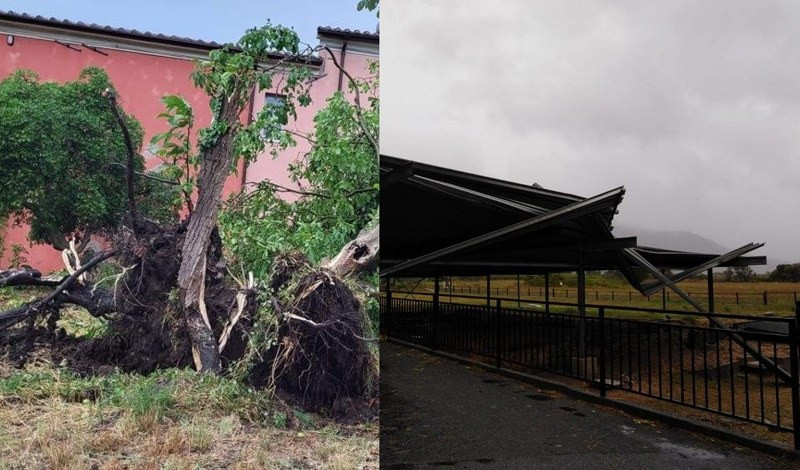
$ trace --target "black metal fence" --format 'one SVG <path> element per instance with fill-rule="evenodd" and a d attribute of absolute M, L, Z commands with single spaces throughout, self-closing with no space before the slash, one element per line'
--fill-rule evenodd
<path fill-rule="evenodd" d="M 776 305 L 789 303 L 793 305 L 800 300 L 800 296 L 797 291 L 762 291 L 760 292 L 715 292 L 714 297 L 719 301 L 734 305 Z M 590 289 L 586 291 L 587 299 L 628 302 L 661 298 L 661 292 L 646 296 L 636 291 L 621 289 Z M 490 294 L 496 296 L 518 297 L 524 300 L 541 299 L 545 297 L 544 287 L 530 286 L 523 286 L 518 290 L 514 287 L 490 287 Z M 467 285 L 456 285 L 442 291 L 442 295 L 459 294 L 465 294 L 486 295 L 486 287 Z M 550 298 L 557 299 L 577 298 L 577 289 L 565 287 L 549 287 Z M 708 301 L 708 292 L 694 292 L 690 290 L 686 293 L 695 299 Z M 675 297 L 673 293 L 667 291 L 665 295 L 667 302 L 680 299 Z"/>
<path fill-rule="evenodd" d="M 587 315 L 583 318 L 576 314 L 509 308 L 502 305 L 516 304 L 516 298 L 495 298 L 481 305 L 437 302 L 418 299 L 420 293 L 414 293 L 414 298 L 401 298 L 400 293 L 391 292 L 381 298 L 382 317 L 386 334 L 392 338 L 469 357 L 491 365 L 519 370 L 537 369 L 591 382 L 603 396 L 608 389 L 618 389 L 755 423 L 775 430 L 795 432 L 795 448 L 800 448 L 800 390 L 798 386 L 798 320 L 794 318 L 763 318 L 762 332 L 737 329 L 700 326 L 708 315 L 667 310 L 675 315 L 697 315 L 698 321 L 687 324 L 670 321 L 648 321 L 623 317 L 629 311 L 652 312 L 657 310 L 614 307 L 616 314 L 607 315 L 607 306 L 587 304 Z M 727 323 L 754 320 L 751 316 L 714 314 L 716 320 Z M 554 302 L 550 305 L 571 305 Z"/>

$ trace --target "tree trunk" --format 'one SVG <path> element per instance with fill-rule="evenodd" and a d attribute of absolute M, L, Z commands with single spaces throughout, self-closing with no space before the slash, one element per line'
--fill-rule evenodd
<path fill-rule="evenodd" d="M 356 275 L 362 272 L 371 270 L 377 265 L 379 250 L 379 225 L 367 230 L 362 230 L 355 239 L 345 245 L 333 259 L 323 264 L 323 267 L 333 272 L 338 277 L 343 278 L 349 276 Z"/>
<path fill-rule="evenodd" d="M 228 131 L 221 135 L 213 147 L 203 155 L 201 168 L 197 178 L 198 194 L 197 203 L 190 217 L 182 249 L 180 269 L 178 275 L 178 283 L 185 318 L 192 345 L 193 358 L 198 371 L 216 373 L 221 371 L 220 355 L 213 332 L 204 314 L 205 309 L 204 294 L 205 263 L 211 234 L 216 225 L 219 205 L 225 180 L 233 158 L 233 141 L 235 134 L 231 129 L 238 120 L 237 108 L 228 101 L 223 101 L 220 119 L 228 125 Z"/>

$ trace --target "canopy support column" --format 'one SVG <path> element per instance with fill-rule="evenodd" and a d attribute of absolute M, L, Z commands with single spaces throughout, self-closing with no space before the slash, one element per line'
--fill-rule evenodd
<path fill-rule="evenodd" d="M 577 294 L 578 298 L 578 309 L 579 313 L 578 332 L 578 358 L 586 358 L 586 294 L 586 290 L 585 269 L 583 261 L 583 254 L 581 250 L 579 253 L 579 265 L 577 274 L 578 290 Z"/>
<path fill-rule="evenodd" d="M 486 297 L 487 307 L 491 307 L 491 293 L 490 274 L 486 274 Z"/>
<path fill-rule="evenodd" d="M 708 297 L 709 309 L 709 313 L 715 313 L 714 289 L 713 268 L 709 268 L 707 272 Z"/>
<path fill-rule="evenodd" d="M 545 312 L 549 314 L 550 312 L 550 292 L 549 277 L 549 273 L 545 273 L 544 277 L 545 293 Z"/>
<path fill-rule="evenodd" d="M 434 279 L 433 311 L 431 342 L 431 348 L 436 350 L 437 344 L 437 337 L 440 312 L 440 277 L 437 272 Z"/>

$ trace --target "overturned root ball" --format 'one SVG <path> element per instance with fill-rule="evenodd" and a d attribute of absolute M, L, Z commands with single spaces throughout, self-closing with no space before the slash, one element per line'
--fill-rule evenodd
<path fill-rule="evenodd" d="M 278 311 L 285 320 L 279 330 L 279 338 L 271 368 L 271 375 L 277 388 L 294 395 L 305 408 L 337 415 L 346 414 L 351 403 L 365 397 L 374 365 L 364 339 L 363 318 L 360 311 L 360 303 L 347 285 L 324 269 L 312 269 L 307 265 L 303 269 L 301 260 L 296 255 L 288 264 L 284 258 L 278 265 L 296 272 L 294 279 L 285 275 L 287 271 L 283 268 L 277 271 L 286 283 L 282 288 L 282 297 L 290 301 L 285 305 L 280 305 L 280 300 L 274 299 Z"/>

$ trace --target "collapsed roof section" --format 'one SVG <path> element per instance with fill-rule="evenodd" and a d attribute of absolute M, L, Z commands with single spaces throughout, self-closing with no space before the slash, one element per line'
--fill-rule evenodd
<path fill-rule="evenodd" d="M 714 267 L 766 264 L 766 258 L 742 256 L 764 245 L 751 243 L 724 255 L 685 252 L 638 246 L 636 237 L 616 238 L 612 232 L 612 222 L 626 190 L 621 187 L 588 198 L 545 189 L 538 185 L 529 186 L 382 155 L 381 160 L 381 276 L 425 277 L 436 275 L 537 274 L 586 270 L 620 270 L 634 287 L 643 292 L 653 292 L 665 286 L 661 280 L 641 285 L 634 273 L 634 268 L 648 264 L 661 269 L 678 269 L 682 272 L 666 280 L 672 283 Z"/>

